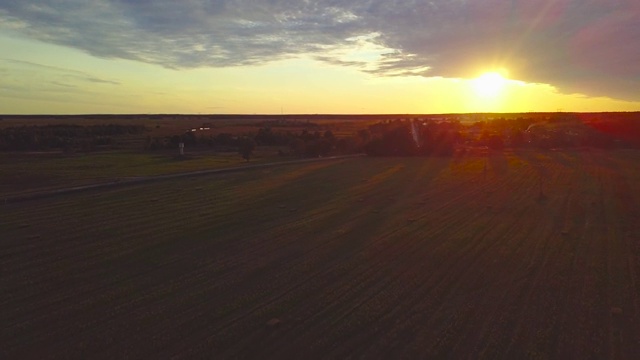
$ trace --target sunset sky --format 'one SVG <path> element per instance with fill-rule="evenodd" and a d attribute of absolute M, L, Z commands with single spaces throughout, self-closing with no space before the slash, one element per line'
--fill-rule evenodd
<path fill-rule="evenodd" d="M 0 0 L 0 114 L 140 113 L 291 113 L 428 113 L 564 111 L 640 111 L 640 0 L 200 0 Z"/>

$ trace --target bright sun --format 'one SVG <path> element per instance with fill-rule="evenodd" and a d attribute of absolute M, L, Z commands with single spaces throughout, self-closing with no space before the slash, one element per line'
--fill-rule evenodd
<path fill-rule="evenodd" d="M 500 94 L 507 81 L 503 76 L 498 73 L 494 72 L 488 72 L 480 76 L 473 81 L 475 90 L 477 94 L 483 97 L 495 97 Z"/>

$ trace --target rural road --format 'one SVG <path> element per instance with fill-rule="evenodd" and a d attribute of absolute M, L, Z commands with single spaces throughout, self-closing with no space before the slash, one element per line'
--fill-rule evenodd
<path fill-rule="evenodd" d="M 39 199 L 60 195 L 98 189 L 128 186 L 176 178 L 209 175 L 222 174 L 282 166 L 303 163 L 323 161 L 338 160 L 365 156 L 365 154 L 347 155 L 316 158 L 271 163 L 250 165 L 228 168 L 203 170 L 188 172 L 149 176 L 123 180 L 121 179 L 108 182 L 43 191 L 22 194 L 8 195 L 3 198 L 3 203 L 13 203 Z"/>

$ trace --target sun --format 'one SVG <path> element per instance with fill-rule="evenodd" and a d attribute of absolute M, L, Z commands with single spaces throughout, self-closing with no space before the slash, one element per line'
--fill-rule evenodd
<path fill-rule="evenodd" d="M 473 80 L 474 89 L 478 95 L 483 97 L 490 98 L 495 97 L 499 95 L 503 89 L 507 81 L 502 75 L 496 72 L 489 72 L 483 74 L 477 78 Z"/>

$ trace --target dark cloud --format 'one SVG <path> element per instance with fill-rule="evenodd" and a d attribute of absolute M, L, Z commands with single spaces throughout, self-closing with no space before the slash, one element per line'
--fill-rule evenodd
<path fill-rule="evenodd" d="M 629 100 L 640 100 L 640 2 L 632 0 L 298 0 L 46 0 L 35 2 L 20 0 L 3 0 L 0 4 L 0 21 L 39 40 L 78 48 L 99 57 L 132 59 L 172 68 L 215 67 L 258 64 L 307 54 L 318 60 L 384 75 L 409 75 L 455 77 L 473 77 L 484 69 L 507 68 L 512 78 L 526 81 L 551 84 L 568 93 L 578 92 L 594 96 L 602 95 Z M 346 59 L 336 55 L 336 51 L 354 46 L 353 38 L 365 36 L 370 43 L 389 50 L 374 60 Z"/>

